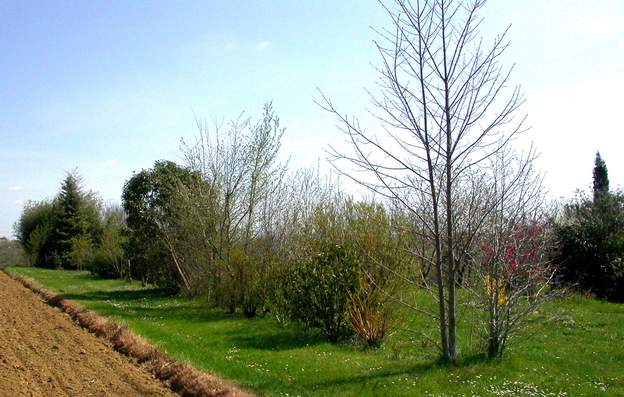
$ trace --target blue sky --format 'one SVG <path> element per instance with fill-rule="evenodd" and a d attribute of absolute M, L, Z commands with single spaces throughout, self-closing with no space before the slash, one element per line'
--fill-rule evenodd
<path fill-rule="evenodd" d="M 342 141 L 331 116 L 314 104 L 319 86 L 346 111 L 356 114 L 364 111 L 367 105 L 363 88 L 372 86 L 376 75 L 370 63 L 377 61 L 372 41 L 376 36 L 369 26 L 384 27 L 388 21 L 376 0 L 304 1 L 176 1 L 36 2 L 0 1 L 0 235 L 9 235 L 25 200 L 53 197 L 65 172 L 77 166 L 88 188 L 98 191 L 105 200 L 119 200 L 121 186 L 134 170 L 148 167 L 159 158 L 176 159 L 179 139 L 195 134 L 194 114 L 207 119 L 228 120 L 243 111 L 256 116 L 265 101 L 272 100 L 286 130 L 283 149 L 293 166 L 314 166 L 328 144 Z M 505 60 L 516 65 L 513 81 L 521 84 L 528 101 L 524 109 L 532 127 L 527 136 L 542 154 L 539 161 L 552 195 L 570 197 L 575 189 L 589 186 L 594 153 L 600 149 L 606 159 L 613 185 L 623 185 L 624 165 L 620 116 L 624 86 L 624 2 L 616 0 L 582 1 L 578 0 L 489 1 L 484 13 L 483 36 L 490 37 L 512 23 L 511 45 Z"/>

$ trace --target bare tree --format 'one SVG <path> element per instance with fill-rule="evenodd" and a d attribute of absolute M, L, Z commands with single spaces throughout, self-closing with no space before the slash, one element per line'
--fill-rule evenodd
<path fill-rule="evenodd" d="M 458 275 L 488 212 L 476 207 L 474 200 L 479 198 L 478 186 L 471 186 L 472 174 L 510 143 L 511 139 L 523 130 L 524 118 L 516 119 L 515 115 L 523 100 L 518 87 L 508 89 L 511 70 L 500 65 L 501 57 L 507 47 L 506 31 L 487 46 L 479 36 L 480 12 L 485 0 L 395 0 L 390 4 L 382 4 L 392 22 L 392 27 L 378 32 L 380 39 L 375 43 L 380 56 L 378 93 L 369 93 L 374 109 L 370 112 L 379 126 L 374 131 L 364 128 L 357 119 L 343 115 L 323 92 L 321 106 L 336 115 L 352 150 L 330 149 L 332 160 L 338 171 L 379 194 L 399 203 L 417 219 L 422 239 L 428 241 L 426 248 L 417 253 L 422 261 L 434 269 L 435 297 L 438 303 L 437 319 L 439 323 L 442 358 L 455 363 L 457 357 L 456 314 L 456 290 Z"/>

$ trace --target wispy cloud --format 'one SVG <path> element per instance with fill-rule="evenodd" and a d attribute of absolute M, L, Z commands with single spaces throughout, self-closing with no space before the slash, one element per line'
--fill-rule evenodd
<path fill-rule="evenodd" d="M 256 49 L 260 51 L 267 49 L 268 47 L 272 45 L 272 42 L 268 41 L 262 41 L 257 44 Z"/>
<path fill-rule="evenodd" d="M 12 186 L 8 187 L 8 190 L 11 191 L 21 191 L 23 189 L 22 186 L 16 185 L 14 186 Z"/>
<path fill-rule="evenodd" d="M 23 200 L 18 200 L 20 199 L 16 200 L 13 202 L 17 205 L 21 205 L 23 204 Z"/>
<path fill-rule="evenodd" d="M 110 159 L 103 162 L 104 166 L 109 167 L 114 167 L 118 165 L 118 160 L 114 159 Z"/>

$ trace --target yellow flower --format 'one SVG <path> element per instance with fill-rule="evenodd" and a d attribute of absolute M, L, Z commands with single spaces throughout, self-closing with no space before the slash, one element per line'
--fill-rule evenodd
<path fill-rule="evenodd" d="M 496 293 L 496 285 L 498 285 L 498 294 L 497 303 L 500 307 L 506 303 L 506 293 L 504 283 L 500 282 L 494 278 L 489 275 L 485 275 L 485 289 L 488 296 L 492 298 Z"/>

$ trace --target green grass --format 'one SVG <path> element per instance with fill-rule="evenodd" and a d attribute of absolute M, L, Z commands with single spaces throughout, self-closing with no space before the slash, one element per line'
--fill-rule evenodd
<path fill-rule="evenodd" d="M 132 329 L 177 358 L 190 361 L 196 367 L 222 376 L 245 388 L 264 395 L 341 396 L 397 395 L 426 396 L 609 396 L 624 395 L 624 305 L 605 302 L 574 296 L 552 302 L 539 313 L 533 315 L 529 327 L 513 341 L 503 361 L 490 361 L 470 352 L 478 350 L 462 338 L 462 360 L 456 367 L 436 363 L 436 350 L 422 335 L 422 331 L 434 333 L 429 320 L 414 314 L 406 314 L 401 322 L 402 327 L 418 331 L 411 334 L 397 329 L 380 349 L 368 349 L 355 343 L 329 344 L 316 334 L 306 332 L 295 326 L 282 327 L 269 317 L 249 319 L 206 308 L 201 300 L 167 295 L 160 290 L 141 288 L 140 284 L 94 278 L 89 273 L 10 267 L 9 271 L 33 278 L 44 286 L 90 309 L 128 324 Z M 461 334 L 467 336 L 469 319 L 463 319 Z"/>

